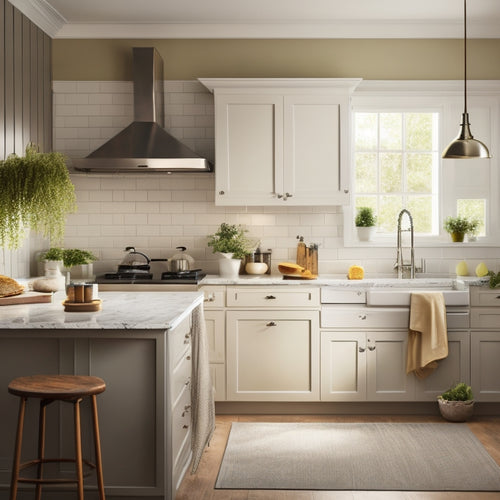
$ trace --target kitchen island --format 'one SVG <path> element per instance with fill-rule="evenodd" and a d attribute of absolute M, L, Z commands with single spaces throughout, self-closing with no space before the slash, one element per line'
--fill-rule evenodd
<path fill-rule="evenodd" d="M 0 307 L 0 384 L 6 389 L 0 392 L 0 499 L 7 499 L 17 417 L 18 399 L 7 393 L 7 384 L 15 377 L 35 374 L 62 373 L 99 376 L 107 382 L 106 391 L 98 397 L 105 488 L 108 499 L 171 499 L 189 464 L 191 456 L 190 388 L 191 366 L 191 329 L 193 313 L 203 302 L 203 294 L 199 292 L 144 292 L 139 294 L 124 292 L 99 292 L 103 310 L 96 312 L 65 312 L 62 303 L 65 297 L 59 293 L 54 294 L 52 303 L 4 306 Z M 69 405 L 52 405 L 47 409 L 48 419 L 46 456 L 72 456 L 72 417 Z M 29 401 L 26 415 L 23 459 L 36 457 L 38 403 Z M 84 400 L 82 404 L 83 440 L 84 455 L 92 458 L 89 408 Z M 47 493 L 54 500 L 67 498 L 69 493 L 55 490 Z M 29 498 L 33 495 L 31 486 L 17 498 Z M 85 482 L 90 485 L 95 484 L 92 474 Z M 61 473 L 72 474 L 71 465 Z"/>

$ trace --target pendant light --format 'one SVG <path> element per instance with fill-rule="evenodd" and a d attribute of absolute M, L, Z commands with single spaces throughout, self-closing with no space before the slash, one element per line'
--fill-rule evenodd
<path fill-rule="evenodd" d="M 464 0 L 464 112 L 462 115 L 462 122 L 460 127 L 459 136 L 449 144 L 443 152 L 442 157 L 446 159 L 462 159 L 485 158 L 491 158 L 489 151 L 486 145 L 480 141 L 473 138 L 470 129 L 469 116 L 467 110 L 467 40 L 466 17 L 466 0 Z"/>

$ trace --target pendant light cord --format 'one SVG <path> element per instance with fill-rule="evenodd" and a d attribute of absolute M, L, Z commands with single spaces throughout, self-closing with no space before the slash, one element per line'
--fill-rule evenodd
<path fill-rule="evenodd" d="M 466 0 L 464 0 L 464 113 L 467 113 L 467 20 L 466 22 L 467 17 Z"/>

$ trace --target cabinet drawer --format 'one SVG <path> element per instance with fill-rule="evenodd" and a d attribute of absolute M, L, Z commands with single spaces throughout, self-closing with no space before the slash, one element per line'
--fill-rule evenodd
<path fill-rule="evenodd" d="M 497 330 L 500 329 L 500 309 L 483 307 L 479 308 L 475 307 L 471 309 L 471 328 L 485 328 Z"/>
<path fill-rule="evenodd" d="M 362 328 L 408 328 L 409 322 L 409 309 L 405 308 L 365 308 L 342 306 L 323 306 L 321 310 L 321 327 L 326 328 L 353 328 L 357 329 Z"/>
<path fill-rule="evenodd" d="M 470 288 L 471 304 L 473 306 L 481 306 L 486 307 L 495 306 L 500 308 L 500 289 L 491 289 L 480 287 L 476 287 L 474 286 Z"/>
<path fill-rule="evenodd" d="M 227 292 L 227 307 L 258 307 L 259 309 L 276 308 L 319 307 L 319 288 L 303 287 L 295 287 L 283 286 L 276 288 L 246 286 L 244 287 L 228 287 Z"/>
<path fill-rule="evenodd" d="M 172 417 L 172 456 L 174 467 L 178 460 L 182 450 L 185 440 L 189 439 L 189 435 L 191 430 L 191 408 L 190 391 L 189 387 L 186 387 L 173 410 Z"/>
<path fill-rule="evenodd" d="M 219 286 L 204 286 L 199 289 L 204 293 L 204 309 L 223 308 L 225 305 L 225 287 Z"/>
<path fill-rule="evenodd" d="M 333 287 L 321 287 L 321 303 L 330 303 L 334 304 L 337 303 L 344 304 L 355 303 L 362 304 L 366 303 L 366 291 L 362 290 L 340 290 Z"/>
<path fill-rule="evenodd" d="M 191 372 L 192 369 L 191 352 L 188 348 L 184 353 L 184 356 L 174 368 L 171 373 L 170 378 L 172 401 L 172 406 L 176 405 L 178 399 L 185 387 L 190 388 Z"/>
<path fill-rule="evenodd" d="M 179 325 L 174 329 L 168 333 L 168 342 L 170 366 L 175 366 L 183 355 L 185 351 L 189 346 L 191 342 L 191 317 L 188 317 Z"/>

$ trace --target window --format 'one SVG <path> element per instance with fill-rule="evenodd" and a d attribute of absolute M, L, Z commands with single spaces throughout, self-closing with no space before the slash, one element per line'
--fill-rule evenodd
<path fill-rule="evenodd" d="M 405 207 L 412 213 L 417 244 L 429 246 L 452 244 L 443 227 L 443 221 L 448 216 L 465 216 L 478 220 L 476 233 L 481 244 L 497 246 L 500 240 L 500 169 L 498 160 L 500 120 L 500 83 L 470 82 L 471 90 L 468 101 L 469 114 L 474 117 L 473 133 L 487 144 L 492 154 L 492 160 L 473 159 L 469 160 L 442 160 L 441 153 L 447 143 L 456 137 L 463 109 L 462 82 L 406 81 L 363 81 L 353 94 L 351 113 L 351 204 L 344 208 L 344 242 L 345 246 L 360 245 L 354 225 L 356 209 L 362 206 L 372 207 L 377 217 L 377 231 L 372 246 L 394 246 L 399 212 Z"/>
<path fill-rule="evenodd" d="M 439 231 L 438 210 L 438 189 L 439 167 L 438 141 L 439 117 L 438 112 L 401 111 L 403 112 L 354 112 L 354 119 L 354 207 L 368 206 L 373 208 L 378 217 L 378 233 L 394 233 L 396 220 L 401 209 L 408 208 L 414 217 L 416 233 L 437 235 Z"/>

